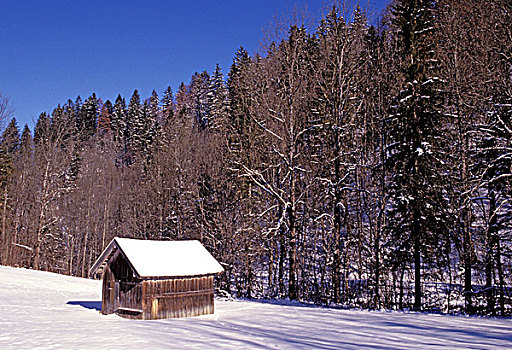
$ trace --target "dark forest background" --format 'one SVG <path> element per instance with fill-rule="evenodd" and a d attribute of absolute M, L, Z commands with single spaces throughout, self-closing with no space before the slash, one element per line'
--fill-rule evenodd
<path fill-rule="evenodd" d="M 199 239 L 226 268 L 217 283 L 220 294 L 251 298 L 281 298 L 349 307 L 423 310 L 475 314 L 510 314 L 512 307 L 511 183 L 512 179 L 512 3 L 508 0 L 395 0 L 376 25 L 369 25 L 365 9 L 341 3 L 330 8 L 318 24 L 306 26 L 302 16 L 294 16 L 260 53 L 252 56 L 240 47 L 226 76 L 217 68 L 195 74 L 173 94 L 171 89 L 142 98 L 135 90 L 132 96 L 103 101 L 98 95 L 74 98 L 39 116 L 33 132 L 12 119 L 2 133 L 0 147 L 0 263 L 86 277 L 91 265 L 114 236 L 164 240 Z M 9 100 L 1 98 L 0 112 L 4 119 L 9 117 Z"/>

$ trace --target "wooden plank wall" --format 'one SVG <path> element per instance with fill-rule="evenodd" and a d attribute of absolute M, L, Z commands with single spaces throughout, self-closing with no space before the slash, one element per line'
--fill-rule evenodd
<path fill-rule="evenodd" d="M 106 266 L 103 273 L 102 294 L 102 308 L 101 312 L 106 315 L 115 312 L 116 307 L 115 292 L 115 281 L 114 276 L 109 267 Z"/>
<path fill-rule="evenodd" d="M 117 249 L 111 254 L 107 265 L 104 270 L 104 276 L 108 277 L 108 282 L 104 284 L 102 301 L 106 303 L 106 307 L 102 309 L 104 314 L 115 312 L 125 317 L 134 318 L 142 318 L 142 281 L 135 276 L 135 273 L 119 249 Z"/>
<path fill-rule="evenodd" d="M 139 310 L 142 312 L 142 282 L 136 283 L 138 282 L 119 282 L 119 307 L 128 309 Z"/>
<path fill-rule="evenodd" d="M 214 283 L 213 276 L 203 276 L 192 278 L 182 278 L 159 280 L 148 280 L 142 282 L 142 319 L 156 319 L 169 318 L 188 317 L 214 313 Z"/>

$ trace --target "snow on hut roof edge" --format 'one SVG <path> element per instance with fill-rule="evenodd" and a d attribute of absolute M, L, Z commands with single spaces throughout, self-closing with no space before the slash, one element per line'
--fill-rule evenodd
<path fill-rule="evenodd" d="M 216 274 L 224 271 L 223 267 L 216 260 L 200 242 L 196 240 L 176 241 L 165 241 L 145 240 L 115 237 L 100 256 L 91 269 L 91 275 L 97 271 L 100 267 L 108 258 L 110 253 L 116 246 L 119 247 L 140 278 L 163 277 L 179 277 Z"/>

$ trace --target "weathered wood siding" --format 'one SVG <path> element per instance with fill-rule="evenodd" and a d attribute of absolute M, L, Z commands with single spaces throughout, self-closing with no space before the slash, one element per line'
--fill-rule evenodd
<path fill-rule="evenodd" d="M 142 280 L 137 277 L 130 264 L 118 248 L 109 257 L 103 272 L 102 313 L 107 314 L 115 313 L 126 318 L 143 319 L 157 319 L 187 317 L 214 313 L 214 279 L 212 275 L 183 278 L 183 277 L 149 280 Z"/>
<path fill-rule="evenodd" d="M 119 308 L 135 310 L 140 310 L 142 313 L 142 282 L 125 282 L 121 281 L 119 284 Z"/>
<path fill-rule="evenodd" d="M 116 304 L 115 281 L 114 276 L 109 267 L 106 266 L 103 273 L 102 298 L 102 311 L 101 309 L 102 314 L 110 314 L 115 312 L 116 308 Z"/>
<path fill-rule="evenodd" d="M 182 278 L 178 278 L 159 280 L 146 280 L 142 282 L 142 299 L 143 319 L 154 319 L 188 317 L 214 313 L 214 283 L 213 276 L 200 276 L 202 277 Z"/>
<path fill-rule="evenodd" d="M 117 313 L 121 314 L 125 313 L 129 316 L 137 315 L 142 313 L 142 281 L 136 277 L 133 270 L 121 252 L 118 249 L 110 258 L 104 272 L 103 283 L 102 310 L 103 314 Z"/>

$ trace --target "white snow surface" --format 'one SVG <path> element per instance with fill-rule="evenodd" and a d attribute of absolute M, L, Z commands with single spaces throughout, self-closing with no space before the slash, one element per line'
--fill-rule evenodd
<path fill-rule="evenodd" d="M 377 312 L 321 308 L 289 303 L 276 304 L 268 302 L 216 300 L 216 314 L 190 318 L 148 321 L 130 320 L 114 315 L 103 316 L 99 312 L 101 295 L 101 282 L 43 272 L 0 266 L 0 349 L 213 349 L 459 349 L 512 349 L 512 320 L 472 317 L 434 315 L 417 313 Z"/>
<path fill-rule="evenodd" d="M 165 241 L 141 240 L 115 237 L 113 241 L 116 241 L 129 260 L 132 265 L 141 277 L 180 276 L 188 276 L 212 274 L 219 273 L 223 271 L 222 267 L 198 240 L 178 241 Z"/>

